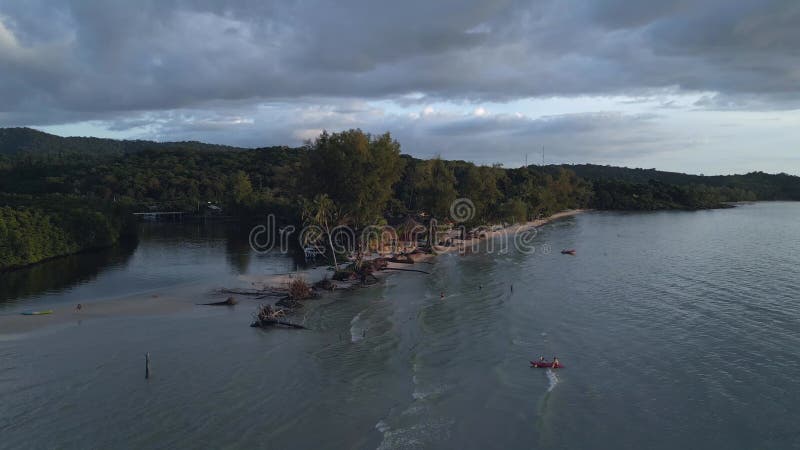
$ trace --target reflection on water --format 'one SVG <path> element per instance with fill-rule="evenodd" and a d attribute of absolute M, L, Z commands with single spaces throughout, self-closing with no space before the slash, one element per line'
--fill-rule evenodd
<path fill-rule="evenodd" d="M 369 288 L 331 294 L 307 303 L 300 316 L 310 330 L 262 330 L 248 327 L 257 300 L 244 299 L 233 308 L 194 307 L 179 314 L 96 320 L 48 333 L 0 341 L 0 447 L 7 448 L 452 448 L 767 449 L 800 448 L 800 352 L 798 291 L 800 287 L 800 204 L 754 204 L 729 210 L 635 214 L 589 213 L 542 228 L 535 243 L 579 250 L 575 258 L 557 253 L 442 255 L 426 268 L 430 275 L 402 271 Z M 236 228 L 188 226 L 184 229 L 149 227 L 124 267 L 109 267 L 91 280 L 61 291 L 52 302 L 79 295 L 126 292 L 189 281 L 196 283 L 229 282 L 240 275 L 292 269 L 290 258 L 251 254 L 244 260 Z M 556 354 L 566 367 L 555 372 L 529 368 L 529 359 Z M 143 352 L 153 354 L 154 377 L 143 379 Z M 24 301 L 49 301 L 45 294 Z"/>
<path fill-rule="evenodd" d="M 0 274 L 0 310 L 13 311 L 24 308 L 69 302 L 84 302 L 89 300 L 121 297 L 184 284 L 224 284 L 233 276 L 257 273 L 287 272 L 298 267 L 292 258 L 279 254 L 258 255 L 250 249 L 248 239 L 250 227 L 240 223 L 144 223 L 140 225 L 138 241 L 125 242 L 110 248 L 61 257 L 25 268 Z"/>
<path fill-rule="evenodd" d="M 226 227 L 225 232 L 225 250 L 227 259 L 230 266 L 240 274 L 247 273 L 250 263 L 252 254 L 249 241 L 249 227 L 238 224 Z"/>
<path fill-rule="evenodd" d="M 4 303 L 11 303 L 18 299 L 22 299 L 39 295 L 45 292 L 58 292 L 69 288 L 74 285 L 90 282 L 103 272 L 110 269 L 123 267 L 128 263 L 136 248 L 138 242 L 134 240 L 127 240 L 118 245 L 108 248 L 55 258 L 26 268 L 0 273 L 0 306 Z"/>

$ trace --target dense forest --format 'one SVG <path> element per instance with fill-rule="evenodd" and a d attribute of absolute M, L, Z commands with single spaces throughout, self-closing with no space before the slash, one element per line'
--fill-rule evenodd
<path fill-rule="evenodd" d="M 763 172 L 753 172 L 741 175 L 720 175 L 714 176 L 694 175 L 672 172 L 659 171 L 654 169 L 633 169 L 627 168 L 584 164 L 578 165 L 547 166 L 545 169 L 551 173 L 562 168 L 573 171 L 579 176 L 588 180 L 596 181 L 600 180 L 611 181 L 633 185 L 646 185 L 654 182 L 664 185 L 691 187 L 696 187 L 702 191 L 715 192 L 721 202 L 765 200 L 800 200 L 800 178 L 783 173 L 779 174 L 767 174 Z"/>
<path fill-rule="evenodd" d="M 284 223 L 299 223 L 324 216 L 357 228 L 390 222 L 413 213 L 447 219 L 451 203 L 458 198 L 470 198 L 475 208 L 466 225 L 519 222 L 571 208 L 643 210 L 715 208 L 727 202 L 751 200 L 800 199 L 800 177 L 756 173 L 726 177 L 709 177 L 603 166 L 535 166 L 508 168 L 439 159 L 422 160 L 401 154 L 400 144 L 388 134 L 371 135 L 356 129 L 323 135 L 301 147 L 236 148 L 192 142 L 164 143 L 87 138 L 62 138 L 26 128 L 0 129 L 0 269 L 25 265 L 56 256 L 111 244 L 135 230 L 130 221 L 132 211 L 183 211 L 200 217 L 210 214 L 208 204 L 227 217 L 251 218 L 274 212 Z"/>
<path fill-rule="evenodd" d="M 57 256 L 70 254 L 89 249 L 106 247 L 116 243 L 125 236 L 131 236 L 136 232 L 132 216 L 112 203 L 90 201 L 78 195 L 48 194 L 36 195 L 0 194 L 0 269 L 22 266 Z"/>

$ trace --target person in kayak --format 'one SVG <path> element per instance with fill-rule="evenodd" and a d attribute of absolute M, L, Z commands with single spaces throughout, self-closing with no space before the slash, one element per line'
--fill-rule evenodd
<path fill-rule="evenodd" d="M 544 363 L 545 361 L 544 357 L 543 355 L 539 357 L 539 361 L 540 363 Z"/>
<path fill-rule="evenodd" d="M 552 366 L 553 368 L 557 368 L 561 366 L 560 365 L 558 358 L 555 356 L 554 355 Z"/>

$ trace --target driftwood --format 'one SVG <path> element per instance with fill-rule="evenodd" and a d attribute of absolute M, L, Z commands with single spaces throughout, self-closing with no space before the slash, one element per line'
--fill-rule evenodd
<path fill-rule="evenodd" d="M 308 299 L 317 296 L 313 289 L 305 280 L 301 279 L 295 279 L 290 282 L 288 286 L 287 291 L 288 297 L 292 300 L 296 301 Z"/>
<path fill-rule="evenodd" d="M 319 289 L 332 291 L 336 288 L 335 284 L 329 279 L 327 277 L 315 283 L 314 287 Z"/>
<path fill-rule="evenodd" d="M 383 270 L 393 270 L 402 271 L 413 272 L 417 272 L 425 274 L 430 274 L 430 272 L 422 271 L 424 270 L 412 269 L 392 268 L 387 268 Z"/>
<path fill-rule="evenodd" d="M 232 306 L 237 304 L 239 302 L 233 297 L 229 297 L 225 300 L 219 302 L 205 303 L 199 305 L 208 306 Z"/>
<path fill-rule="evenodd" d="M 276 296 L 285 295 L 286 292 L 278 289 L 272 288 L 262 290 L 252 289 L 247 290 L 233 289 L 223 289 L 225 288 L 216 290 L 217 293 L 224 294 L 230 294 L 250 296 L 254 296 L 257 298 L 262 298 L 270 296 Z"/>
<path fill-rule="evenodd" d="M 395 263 L 410 264 L 414 264 L 415 262 L 413 258 L 411 258 L 411 256 L 403 254 L 404 255 L 398 255 L 392 258 L 388 259 L 389 262 Z"/>
<path fill-rule="evenodd" d="M 352 281 L 357 279 L 357 273 L 353 271 L 346 271 L 338 271 L 333 274 L 332 279 L 338 281 Z"/>
<path fill-rule="evenodd" d="M 257 327 L 262 328 L 270 326 L 283 326 L 296 329 L 309 329 L 302 325 L 284 321 L 274 320 L 265 320 L 263 321 L 258 321 L 251 323 L 251 327 Z"/>
<path fill-rule="evenodd" d="M 257 311 L 255 321 L 251 323 L 251 327 L 284 326 L 297 329 L 307 329 L 305 326 L 282 320 L 286 314 L 286 310 L 279 308 L 274 308 L 269 305 L 261 305 Z"/>
<path fill-rule="evenodd" d="M 252 289 L 247 290 L 241 289 L 228 289 L 222 288 L 217 290 L 218 293 L 228 294 L 245 295 L 251 295 L 255 296 L 264 294 L 264 292 L 260 290 Z"/>
<path fill-rule="evenodd" d="M 363 273 L 361 276 L 361 284 L 365 286 L 368 286 L 376 284 L 378 282 L 378 278 L 374 275 L 371 273 Z"/>

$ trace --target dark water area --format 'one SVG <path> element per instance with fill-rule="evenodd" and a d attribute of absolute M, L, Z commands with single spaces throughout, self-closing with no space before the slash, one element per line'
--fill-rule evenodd
<path fill-rule="evenodd" d="M 249 329 L 252 302 L 222 309 L 197 307 L 185 314 L 100 320 L 53 331 L 0 340 L 0 448 L 436 448 L 783 449 L 800 447 L 800 203 L 760 203 L 726 210 L 629 214 L 594 212 L 553 223 L 540 229 L 535 253 L 444 255 L 425 267 L 432 274 L 399 273 L 370 288 L 334 294 L 308 304 L 302 315 L 311 331 Z M 158 283 L 181 282 L 193 273 L 216 280 L 279 269 L 278 258 L 246 258 L 229 248 L 222 235 L 144 238 L 120 267 L 108 267 L 76 287 L 19 301 L 61 301 L 55 297 L 113 282 L 126 273 L 133 291 L 147 275 Z M 556 354 L 566 367 L 558 371 L 529 368 L 528 359 Z M 144 380 L 143 353 L 153 354 L 153 378 Z M 560 255 L 561 248 L 576 248 L 577 256 Z"/>
<path fill-rule="evenodd" d="M 0 313 L 12 313 L 21 310 L 89 301 L 93 299 L 113 299 L 188 284 L 218 284 L 227 282 L 231 275 L 242 275 L 254 273 L 281 273 L 295 270 L 298 266 L 297 259 L 278 254 L 260 255 L 251 250 L 248 239 L 251 226 L 227 223 L 145 223 L 140 226 L 138 240 L 124 242 L 114 247 L 56 258 L 36 265 L 0 274 Z"/>

